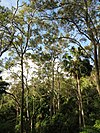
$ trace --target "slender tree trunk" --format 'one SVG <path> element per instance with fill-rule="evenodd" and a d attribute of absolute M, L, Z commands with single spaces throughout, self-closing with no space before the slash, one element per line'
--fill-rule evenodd
<path fill-rule="evenodd" d="M 58 79 L 58 99 L 57 97 L 58 101 L 57 105 L 58 107 L 58 111 L 60 108 L 60 78 L 58 69 L 57 67 Z"/>
<path fill-rule="evenodd" d="M 21 56 L 21 74 L 22 88 L 22 95 L 21 108 L 21 133 L 25 132 L 24 131 L 24 122 L 23 118 L 24 112 L 24 77 L 23 72 L 24 74 L 23 63 L 23 53 Z"/>
<path fill-rule="evenodd" d="M 96 78 L 97 86 L 97 90 L 100 96 L 100 76 L 99 78 L 100 74 L 100 72 L 99 74 L 100 70 L 99 72 L 100 64 L 99 66 L 100 60 L 100 46 L 98 46 L 98 55 L 97 52 L 97 45 L 94 45 L 94 60 L 96 72 Z"/>
<path fill-rule="evenodd" d="M 85 127 L 85 123 L 84 114 L 83 107 L 82 98 L 80 84 L 80 79 L 77 75 L 77 80 L 76 78 L 77 84 L 78 95 L 79 105 L 79 125 L 80 129 L 82 126 Z"/>
<path fill-rule="evenodd" d="M 26 111 L 27 109 L 26 114 L 28 121 L 29 119 L 29 113 L 28 100 L 28 94 L 26 97 Z"/>
<path fill-rule="evenodd" d="M 99 75 L 100 73 L 100 44 L 98 44 L 98 58 L 99 70 Z"/>
<path fill-rule="evenodd" d="M 26 96 L 26 104 L 27 114 L 28 122 L 29 120 L 29 115 L 30 117 L 29 112 L 29 93 L 28 80 L 27 82 L 28 78 L 28 71 L 27 69 L 27 73 L 26 84 L 27 93 Z"/>
<path fill-rule="evenodd" d="M 54 113 L 54 59 L 52 59 L 52 84 L 51 88 L 52 86 L 51 91 L 50 104 L 50 117 L 51 115 L 51 118 Z"/>
<path fill-rule="evenodd" d="M 60 108 L 60 80 L 58 80 L 58 111 Z"/>
<path fill-rule="evenodd" d="M 26 129 L 26 133 L 30 133 L 30 124 L 29 111 L 29 106 L 28 99 L 29 93 L 29 89 L 27 89 L 26 104 L 26 121 L 27 125 Z"/>
<path fill-rule="evenodd" d="M 32 97 L 33 101 L 32 99 L 33 106 L 32 104 L 32 110 L 31 123 L 31 133 L 36 133 L 35 128 L 35 118 L 36 120 L 35 115 L 35 103 L 33 95 Z"/>

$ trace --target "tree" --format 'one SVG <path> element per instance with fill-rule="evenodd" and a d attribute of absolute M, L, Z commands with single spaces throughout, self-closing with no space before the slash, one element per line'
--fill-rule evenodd
<path fill-rule="evenodd" d="M 12 103 L 11 99 L 6 97 L 8 93 L 9 97 L 10 96 L 12 96 L 12 98 L 16 101 L 17 101 L 14 95 L 9 92 L 8 91 L 8 89 L 9 83 L 6 82 L 2 80 L 2 78 L 0 75 L 0 104 L 1 102 L 0 109 L 0 127 L 1 133 L 6 132 L 10 131 L 8 132 L 13 133 L 14 131 L 15 124 L 16 122 L 16 118 L 15 120 L 16 116 L 16 111 L 12 104 Z M 1 70 L 0 72 L 1 74 Z M 9 100 L 9 104 L 8 102 Z M 11 125 L 13 126 L 10 126 Z"/>
<path fill-rule="evenodd" d="M 41 37 L 38 33 L 38 29 L 37 32 L 34 26 L 35 25 L 34 21 L 36 17 L 35 11 L 33 12 L 32 13 L 30 7 L 26 4 L 24 2 L 24 5 L 22 9 L 14 16 L 14 20 L 13 23 L 14 29 L 16 33 L 12 46 L 9 51 L 9 54 L 13 55 L 12 56 L 11 61 L 12 59 L 12 64 L 13 66 L 19 64 L 20 64 L 21 76 L 22 91 L 21 92 L 22 96 L 20 97 L 22 98 L 21 101 L 21 133 L 25 132 L 24 131 L 24 117 L 23 119 L 24 113 L 24 101 L 25 87 L 24 68 L 25 70 L 24 65 L 24 61 L 28 53 L 31 54 L 37 47 L 37 45 L 40 41 L 41 43 Z M 14 60 L 16 59 L 20 60 L 17 62 Z M 35 34 L 35 36 L 31 35 L 34 34 Z M 19 5 L 17 8 L 19 9 Z M 34 15 L 34 20 L 33 18 Z M 27 132 L 29 132 L 28 130 Z"/>
<path fill-rule="evenodd" d="M 83 130 L 94 131 L 99 131 L 99 119 L 100 111 L 99 103 L 100 101 L 99 96 L 96 91 L 96 84 L 95 80 L 94 71 L 98 72 L 97 73 L 97 80 L 99 81 L 98 77 L 99 75 L 98 71 L 99 65 L 99 47 L 96 45 L 99 39 L 98 22 L 99 19 L 98 14 L 98 10 L 99 6 L 96 5 L 96 1 L 74 0 L 69 1 L 69 0 L 64 1 L 64 0 L 59 1 L 57 0 L 32 1 L 27 3 L 23 2 L 23 5 L 19 6 L 19 0 L 17 2 L 17 8 L 13 8 L 13 12 L 7 9 L 7 13 L 2 7 L 2 13 L 0 14 L 2 19 L 0 22 L 2 24 L 0 28 L 1 30 L 1 43 L 0 47 L 1 55 L 7 50 L 7 57 L 2 61 L 4 61 L 6 72 L 9 68 L 9 80 L 11 80 L 11 86 L 8 92 L 6 89 L 7 85 L 0 76 L 0 91 L 3 95 L 0 95 L 0 100 L 1 104 L 0 109 L 0 118 L 0 131 L 3 132 L 22 132 L 20 133 L 27 132 L 27 133 L 34 132 L 38 133 L 55 132 L 53 133 L 59 132 L 64 133 L 68 132 L 71 133 L 75 133 L 79 132 L 79 128 L 86 126 Z M 91 62 L 95 60 L 95 65 L 96 67 L 92 69 Z M 95 54 L 91 52 L 96 48 Z M 13 124 L 13 128 L 9 126 Z M 93 75 L 90 75 L 91 71 Z M 4 127 L 5 121 L 6 123 Z M 87 124 L 89 127 L 88 129 Z"/>
<path fill-rule="evenodd" d="M 0 19 L 1 17 L 0 22 L 0 57 L 1 57 L 3 53 L 7 51 L 12 44 L 14 39 L 15 33 L 15 31 L 13 25 L 13 23 L 14 17 L 16 13 L 15 11 L 13 15 L 12 11 L 7 8 L 0 6 Z"/>
<path fill-rule="evenodd" d="M 80 48 L 76 49 L 73 47 L 72 46 L 71 51 L 72 55 L 74 55 L 73 57 L 68 55 L 68 54 L 69 53 L 65 54 L 64 59 L 65 57 L 64 62 L 65 66 L 65 70 L 71 74 L 73 74 L 71 75 L 75 78 L 76 82 L 78 95 L 79 109 L 79 125 L 81 129 L 82 125 L 83 125 L 84 128 L 85 126 L 85 121 L 83 107 L 82 99 L 81 90 L 80 80 L 82 76 L 90 76 L 90 74 L 92 70 L 92 66 L 90 64 L 89 60 L 84 58 L 83 60 L 82 57 L 82 50 Z"/>
<path fill-rule="evenodd" d="M 87 45 L 91 43 L 93 48 L 93 53 L 94 59 L 93 59 L 95 67 L 96 80 L 97 84 L 97 90 L 100 95 L 100 78 L 99 69 L 100 55 L 99 40 L 99 7 L 99 1 L 95 0 L 93 1 L 89 0 L 89 1 L 84 0 L 78 1 L 80 0 L 76 0 L 68 1 L 70 0 L 65 1 L 61 0 L 63 1 L 49 1 L 41 2 L 40 5 L 44 7 L 44 9 L 43 11 L 47 10 L 51 11 L 45 14 L 41 15 L 41 19 L 46 19 L 49 21 L 53 21 L 55 20 L 57 25 L 59 25 L 60 29 L 63 30 L 63 31 L 60 37 L 57 37 L 61 39 L 64 38 L 68 39 L 72 42 L 77 42 L 77 46 L 78 45 L 85 50 L 84 45 Z M 81 40 L 82 44 L 81 46 L 80 42 Z"/>

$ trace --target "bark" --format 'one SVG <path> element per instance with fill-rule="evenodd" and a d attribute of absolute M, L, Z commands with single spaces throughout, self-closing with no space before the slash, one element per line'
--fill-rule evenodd
<path fill-rule="evenodd" d="M 100 50 L 100 45 L 98 48 L 98 55 L 97 52 L 97 45 L 94 45 L 94 60 L 96 73 L 96 80 L 97 86 L 97 90 L 100 96 L 100 73 L 99 69 L 100 65 L 99 66 L 100 60 L 100 52 L 99 54 Z M 99 62 L 98 60 L 99 58 Z"/>
<path fill-rule="evenodd" d="M 29 111 L 29 98 L 28 97 L 29 93 L 29 89 L 27 89 L 26 104 L 26 121 L 27 125 L 26 129 L 26 133 L 30 133 L 30 124 Z"/>
<path fill-rule="evenodd" d="M 60 80 L 58 80 L 58 111 L 60 108 Z"/>
<path fill-rule="evenodd" d="M 50 104 L 50 117 L 51 115 L 51 118 L 54 113 L 54 59 L 53 57 L 52 64 L 52 86 L 51 91 Z"/>
<path fill-rule="evenodd" d="M 98 58 L 99 70 L 99 75 L 100 73 L 100 44 L 98 44 Z"/>
<path fill-rule="evenodd" d="M 85 127 L 85 122 L 84 115 L 83 106 L 82 99 L 81 90 L 80 83 L 80 79 L 77 75 L 77 80 L 76 78 L 77 84 L 77 88 L 78 94 L 79 108 L 79 125 L 80 129 L 82 126 Z"/>
<path fill-rule="evenodd" d="M 24 112 L 24 77 L 23 72 L 24 74 L 23 63 L 23 55 L 22 53 L 21 60 L 21 74 L 22 88 L 22 95 L 21 108 L 21 133 L 24 133 L 24 122 L 23 118 Z"/>
<path fill-rule="evenodd" d="M 58 69 L 57 67 L 58 79 L 58 99 L 57 97 L 58 101 L 57 105 L 58 107 L 58 111 L 60 108 L 60 78 Z"/>
<path fill-rule="evenodd" d="M 32 96 L 33 100 L 32 111 L 33 112 L 31 118 L 31 133 L 36 133 L 35 128 L 35 119 L 36 121 L 35 112 L 35 105 L 34 96 Z"/>
<path fill-rule="evenodd" d="M 29 105 L 28 100 L 28 96 L 26 96 L 26 106 L 27 110 L 26 108 L 27 112 L 27 118 L 29 121 L 29 107 L 28 103 Z"/>

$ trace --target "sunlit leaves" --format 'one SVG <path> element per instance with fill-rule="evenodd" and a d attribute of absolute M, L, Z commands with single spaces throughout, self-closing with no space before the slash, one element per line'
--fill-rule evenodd
<path fill-rule="evenodd" d="M 63 56 L 64 60 L 63 63 L 64 61 L 65 70 L 68 72 L 70 72 L 70 74 L 76 77 L 78 75 L 80 77 L 85 76 L 87 76 L 85 75 L 90 76 L 90 74 L 92 70 L 92 64 L 91 66 L 88 58 L 84 58 L 84 54 L 82 53 L 80 48 L 76 49 L 75 47 L 72 47 L 70 55 L 67 53 Z"/>

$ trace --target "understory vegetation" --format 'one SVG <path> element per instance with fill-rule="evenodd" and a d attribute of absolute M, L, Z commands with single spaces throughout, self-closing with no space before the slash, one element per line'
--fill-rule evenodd
<path fill-rule="evenodd" d="M 100 17 L 100 4 L 99 0 L 33 0 L 21 2 L 20 0 L 17 0 L 17 6 L 10 9 L 4 6 L 0 6 L 0 133 L 100 133 L 100 25 L 99 21 Z"/>

